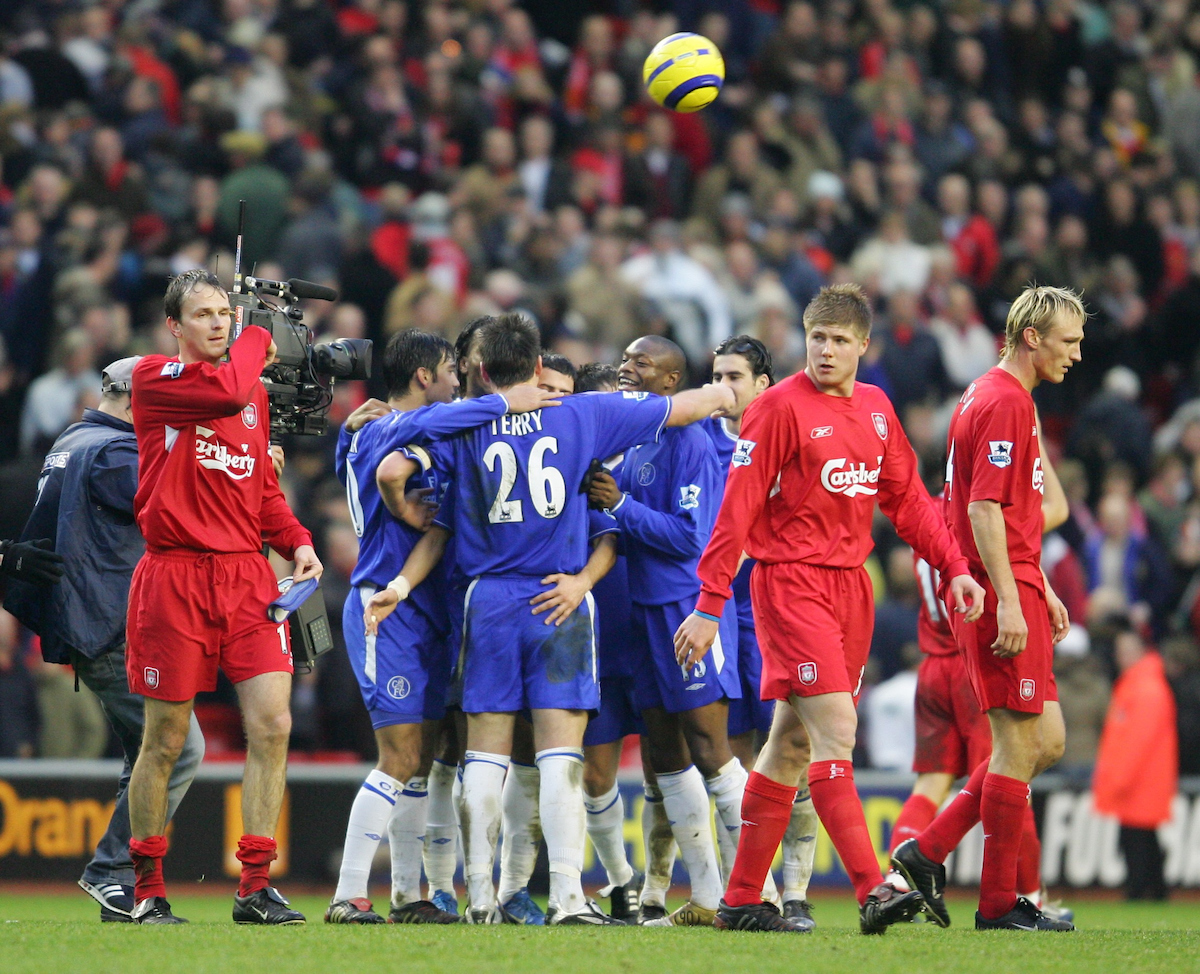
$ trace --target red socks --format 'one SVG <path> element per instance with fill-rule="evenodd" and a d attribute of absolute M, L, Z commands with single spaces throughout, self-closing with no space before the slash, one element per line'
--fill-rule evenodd
<path fill-rule="evenodd" d="M 129 846 L 135 872 L 135 904 L 152 897 L 166 897 L 162 866 L 162 860 L 167 851 L 168 845 L 165 835 L 154 835 L 141 840 L 131 838 Z"/>
<path fill-rule="evenodd" d="M 736 856 L 724 899 L 730 906 L 743 906 L 759 903 L 762 899 L 762 890 L 774 856 L 781 843 L 789 823 L 797 789 L 774 781 L 752 770 L 746 782 L 741 809 L 742 824 Z"/>
<path fill-rule="evenodd" d="M 809 785 L 815 810 L 831 839 L 854 886 L 858 902 L 863 904 L 871 890 L 883 881 L 876 852 L 870 840 L 861 803 L 854 784 L 853 767 L 850 761 L 822 761 L 811 763 L 809 771 Z"/>
<path fill-rule="evenodd" d="M 1023 828 L 1018 859 L 1017 874 L 1017 889 L 1020 896 L 1032 893 L 1040 894 L 1041 887 L 1040 868 L 1041 846 L 1036 827 L 1032 806 L 1028 804 L 1023 821 Z"/>
<path fill-rule="evenodd" d="M 252 835 L 244 835 L 239 839 L 236 857 L 242 864 L 238 895 L 244 898 L 269 886 L 269 864 L 277 858 L 277 846 L 274 838 Z"/>
<path fill-rule="evenodd" d="M 941 864 L 980 819 L 980 805 L 984 781 L 990 759 L 985 759 L 974 770 L 958 796 L 918 837 L 918 848 L 926 857 Z"/>
<path fill-rule="evenodd" d="M 980 809 L 985 839 L 980 891 L 979 911 L 985 919 L 997 919 L 1013 908 L 1017 897 L 1017 865 L 1029 795 L 1029 785 L 1025 782 L 1001 775 L 989 773 L 984 780 Z"/>
<path fill-rule="evenodd" d="M 920 835 L 932 822 L 936 816 L 938 808 L 929 798 L 918 794 L 912 794 L 905 803 L 893 828 L 889 852 L 893 851 L 902 842 Z"/>

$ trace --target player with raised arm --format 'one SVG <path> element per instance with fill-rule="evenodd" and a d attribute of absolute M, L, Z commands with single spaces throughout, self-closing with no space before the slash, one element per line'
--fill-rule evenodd
<path fill-rule="evenodd" d="M 306 922 L 269 883 L 268 866 L 277 857 L 275 833 L 284 794 L 293 667 L 286 625 L 271 621 L 267 607 L 279 594 L 274 572 L 260 550 L 264 541 L 295 564 L 295 583 L 322 573 L 309 533 L 289 510 L 272 467 L 267 396 L 259 375 L 275 356 L 270 332 L 251 325 L 229 346 L 230 304 L 216 276 L 196 269 L 171 280 L 164 301 L 167 327 L 178 342 L 179 356 L 146 355 L 133 370 L 132 412 L 139 450 L 139 484 L 133 508 L 148 549 L 133 573 L 129 600 L 126 661 L 130 690 L 146 698 L 143 742 L 128 785 L 132 856 L 136 872 L 134 920 L 141 923 L 178 923 L 166 899 L 162 870 L 168 780 L 187 735 L 196 692 L 215 690 L 219 667 L 235 686 L 248 742 L 242 793 L 242 834 L 235 854 L 243 866 L 232 917 L 239 923 L 285 925 Z"/>
<path fill-rule="evenodd" d="M 656 439 L 665 425 L 684 425 L 733 404 L 728 391 L 708 386 L 668 401 L 658 397 L 589 395 L 566 397 L 559 408 L 533 412 L 521 421 L 503 421 L 431 446 L 433 466 L 452 471 L 455 479 L 448 495 L 459 567 L 472 579 L 466 596 L 463 649 L 463 709 L 468 717 L 468 745 L 463 776 L 464 836 L 471 922 L 492 922 L 496 915 L 492 877 L 503 779 L 508 766 L 515 712 L 527 707 L 532 711 L 537 763 L 541 776 L 540 811 L 550 862 L 550 923 L 604 924 L 613 922 L 584 897 L 580 883 L 585 827 L 582 791 L 582 740 L 588 712 L 598 707 L 592 602 L 587 596 L 572 613 L 549 626 L 529 608 L 555 575 L 579 575 L 587 560 L 587 501 L 579 489 L 593 459 L 618 453 L 636 442 Z M 481 329 L 482 377 L 499 391 L 537 383 L 540 366 L 538 330 L 518 315 L 505 315 Z"/>
<path fill-rule="evenodd" d="M 740 567 L 732 587 L 737 608 L 739 668 L 743 697 L 730 702 L 728 734 L 731 748 L 744 766 L 753 767 L 757 750 L 769 736 L 775 710 L 782 709 L 781 720 L 786 721 L 791 733 L 776 740 L 776 747 L 792 749 L 794 763 L 808 764 L 809 743 L 802 724 L 790 718 L 787 704 L 760 698 L 762 661 L 757 639 L 750 590 L 750 577 L 755 561 L 747 557 Z M 725 340 L 714 352 L 713 381 L 730 386 L 738 403 L 725 417 L 710 418 L 705 424 L 725 472 L 730 468 L 746 406 L 775 383 L 771 353 L 759 340 L 742 334 Z M 783 843 L 783 916 L 804 925 L 813 925 L 807 891 L 814 863 L 818 819 L 807 787 L 799 788 Z M 769 872 L 763 899 L 774 901 L 778 897 L 769 895 L 774 882 Z"/>
<path fill-rule="evenodd" d="M 977 820 L 982 821 L 985 837 L 977 929 L 1073 931 L 1072 923 L 1048 916 L 1016 891 L 1018 857 L 1032 778 L 1059 759 L 1066 738 L 1052 665 L 1054 646 L 1070 629 L 1066 610 L 1047 582 L 1040 563 L 1043 517 L 1044 469 L 1031 390 L 1043 381 L 1061 383 L 1070 367 L 1080 360 L 1086 313 L 1078 296 L 1068 289 L 1032 285 L 1020 295 L 1009 310 L 1002 362 L 968 387 L 950 420 L 945 488 L 947 521 L 976 575 L 987 580 L 983 616 L 976 626 L 952 625 L 979 707 L 987 712 L 992 737 L 992 757 L 975 768 L 959 796 L 919 836 L 899 844 L 892 857 L 893 867 L 926 896 L 932 914 L 944 917 L 945 858 Z"/>
<path fill-rule="evenodd" d="M 410 485 L 392 483 L 387 476 L 392 454 L 401 447 L 464 431 L 520 409 L 543 405 L 543 398 L 525 394 L 528 401 L 510 403 L 498 395 L 453 403 L 458 386 L 454 349 L 445 339 L 411 330 L 392 336 L 382 358 L 382 374 L 389 391 L 387 414 L 352 431 L 345 426 L 340 433 L 336 454 L 336 472 L 344 484 L 360 550 L 345 608 L 343 625 L 349 657 L 375 730 L 379 761 L 362 785 L 351 810 L 337 889 L 325 915 L 326 922 L 360 924 L 385 922 L 371 908 L 367 887 L 372 859 L 384 831 L 388 834 L 392 866 L 390 923 L 456 923 L 460 917 L 420 898 L 420 870 L 428 800 L 428 775 L 445 711 L 452 656 L 446 641 L 449 627 L 444 575 L 413 593 L 374 635 L 364 633 L 363 606 L 395 577 L 422 532 L 392 517 L 385 505 L 384 494 Z M 446 485 L 430 473 L 411 489 L 435 502 Z"/>
<path fill-rule="evenodd" d="M 883 933 L 888 925 L 910 919 L 922 907 L 922 895 L 884 883 L 855 786 L 851 758 L 857 726 L 855 702 L 870 647 L 873 592 L 863 564 L 872 547 L 871 526 L 876 501 L 904 540 L 944 573 L 957 611 L 973 622 L 982 608 L 982 589 L 967 573 L 965 561 L 919 478 L 915 455 L 885 393 L 856 379 L 858 365 L 870 342 L 871 308 L 856 284 L 824 287 L 804 311 L 808 363 L 804 371 L 765 391 L 746 409 L 715 530 L 699 566 L 703 589 L 694 613 L 682 622 L 674 640 L 681 665 L 691 665 L 707 653 L 717 633 L 743 550 L 758 560 L 750 581 L 762 658 L 764 697 L 788 701 L 811 741 L 812 761 L 807 774 L 813 803 L 855 887 L 862 933 Z M 765 876 L 789 822 L 802 768 L 773 746 L 788 727 L 777 717 L 746 788 L 738 857 L 715 924 L 724 929 L 803 931 L 760 898 Z"/>
<path fill-rule="evenodd" d="M 589 493 L 590 500 L 610 512 L 619 523 L 627 556 L 632 607 L 630 651 L 636 668 L 635 700 L 646 727 L 651 765 L 692 884 L 690 900 L 669 916 L 651 900 L 642 903 L 638 922 L 659 925 L 711 925 L 720 898 L 724 874 L 732 867 L 741 820 L 740 807 L 746 773 L 729 748 L 727 733 L 728 700 L 742 695 L 737 670 L 737 618 L 731 613 L 709 660 L 683 668 L 676 661 L 671 637 L 699 594 L 695 566 L 709 536 L 722 493 L 723 472 L 711 441 L 701 425 L 675 430 L 626 452 L 617 479 L 602 470 L 594 475 Z M 621 356 L 618 389 L 635 396 L 675 394 L 687 369 L 682 349 L 664 337 L 647 336 L 632 342 Z M 708 793 L 716 800 L 720 865 L 710 826 Z"/>

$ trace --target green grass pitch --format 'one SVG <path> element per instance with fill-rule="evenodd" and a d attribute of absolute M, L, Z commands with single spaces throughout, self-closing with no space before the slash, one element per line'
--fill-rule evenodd
<path fill-rule="evenodd" d="M 503 974 L 532 971 L 541 974 L 677 974 L 760 974 L 803 971 L 856 974 L 980 972 L 986 974 L 1061 972 L 1169 972 L 1175 974 L 1200 971 L 1200 901 L 1190 899 L 1164 904 L 1127 904 L 1110 900 L 1073 902 L 1081 930 L 1074 935 L 977 933 L 972 929 L 974 904 L 969 898 L 950 901 L 954 927 L 944 931 L 926 923 L 893 928 L 883 937 L 861 937 L 854 902 L 843 894 L 815 894 L 818 932 L 804 936 L 728 933 L 705 929 L 538 929 L 511 927 L 331 927 L 320 922 L 326 900 L 307 895 L 292 900 L 311 919 L 307 927 L 274 929 L 236 927 L 229 919 L 231 899 L 176 890 L 173 900 L 175 911 L 193 921 L 188 927 L 147 928 L 98 923 L 98 909 L 81 893 L 0 893 L 0 972 L 15 974 L 67 971 L 91 974 L 226 974 L 230 972 L 396 974 L 425 971 L 453 974 Z"/>

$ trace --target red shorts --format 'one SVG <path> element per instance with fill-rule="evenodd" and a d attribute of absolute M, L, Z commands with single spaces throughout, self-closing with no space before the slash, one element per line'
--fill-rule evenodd
<path fill-rule="evenodd" d="M 1016 581 L 1028 634 L 1026 647 L 1016 658 L 997 657 L 991 647 L 997 636 L 997 597 L 990 583 L 984 580 L 985 598 L 983 615 L 974 623 L 964 623 L 960 614 L 950 613 L 951 624 L 973 689 L 981 709 L 1003 708 L 1014 711 L 1039 714 L 1044 711 L 1044 701 L 1057 701 L 1057 687 L 1052 668 L 1054 652 L 1052 634 L 1044 592 L 1040 587 L 1021 580 Z"/>
<path fill-rule="evenodd" d="M 874 597 L 871 581 L 865 569 L 840 569 L 795 563 L 757 564 L 751 576 L 751 591 L 762 661 L 761 699 L 787 700 L 791 695 L 813 696 L 836 692 L 849 692 L 857 699 L 870 647 L 874 621 Z"/>
<path fill-rule="evenodd" d="M 975 697 L 961 653 L 948 655 L 927 655 L 919 667 L 915 706 L 916 745 L 913 766 L 914 773 L 943 773 L 959 777 L 968 774 L 991 754 L 990 723 Z"/>
<path fill-rule="evenodd" d="M 266 608 L 278 595 L 277 581 L 268 561 L 259 553 L 215 554 L 180 549 L 168 552 L 147 552 L 136 567 L 131 583 L 127 625 L 127 673 L 131 692 L 166 701 L 184 701 L 216 688 L 218 667 L 235 684 L 268 672 L 293 672 L 287 624 L 269 621 Z"/>

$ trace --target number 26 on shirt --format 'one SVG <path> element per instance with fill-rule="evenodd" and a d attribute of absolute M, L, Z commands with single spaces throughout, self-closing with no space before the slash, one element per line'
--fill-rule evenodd
<path fill-rule="evenodd" d="M 543 436 L 533 443 L 528 460 L 528 489 L 531 502 L 537 514 L 547 520 L 560 516 L 566 501 L 566 486 L 561 471 L 546 463 L 546 453 L 558 454 L 557 437 Z M 495 472 L 498 463 L 500 468 L 500 482 L 498 491 L 489 510 L 489 522 L 495 524 L 524 522 L 524 501 L 510 498 L 519 474 L 518 460 L 513 446 L 503 440 L 490 444 L 482 459 L 489 472 Z"/>

